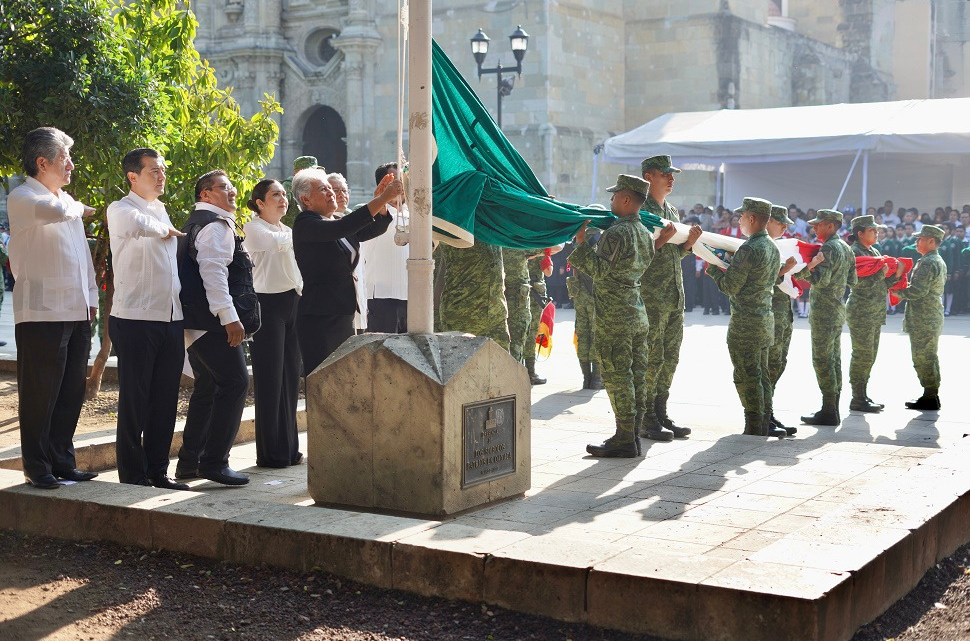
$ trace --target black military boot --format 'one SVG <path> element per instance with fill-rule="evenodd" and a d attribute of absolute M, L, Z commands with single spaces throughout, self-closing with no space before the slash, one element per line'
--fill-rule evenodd
<path fill-rule="evenodd" d="M 673 440 L 674 436 L 673 432 L 664 428 L 653 412 L 645 411 L 642 416 L 638 430 L 638 434 L 640 437 L 663 442 L 669 442 Z"/>
<path fill-rule="evenodd" d="M 822 408 L 814 414 L 801 417 L 802 422 L 809 425 L 836 426 L 840 425 L 840 418 L 837 406 L 837 396 L 832 394 L 823 394 Z"/>
<path fill-rule="evenodd" d="M 604 389 L 601 373 L 600 365 L 598 361 L 593 361 L 591 367 L 590 389 L 595 390 L 600 390 Z"/>
<path fill-rule="evenodd" d="M 779 438 L 783 438 L 788 436 L 787 430 L 777 427 L 772 422 L 771 415 L 770 413 L 762 414 L 763 436 Z"/>
<path fill-rule="evenodd" d="M 591 375 L 591 370 L 592 364 L 588 362 L 581 361 L 580 363 L 583 376 L 583 389 L 590 389 Z"/>
<path fill-rule="evenodd" d="M 690 428 L 677 426 L 669 417 L 667 413 L 667 401 L 669 397 L 669 392 L 665 392 L 656 394 L 655 401 L 655 411 L 657 419 L 662 426 L 672 432 L 675 438 L 685 438 L 692 433 Z"/>
<path fill-rule="evenodd" d="M 634 441 L 636 448 L 637 457 L 642 457 L 642 451 L 640 439 L 640 432 L 643 420 L 643 413 L 637 413 L 635 417 L 634 426 Z"/>
<path fill-rule="evenodd" d="M 600 445 L 587 444 L 586 451 L 594 457 L 613 458 L 634 458 L 638 456 L 637 450 L 636 437 L 634 433 L 634 420 L 618 420 L 616 422 L 616 429 L 615 434 Z"/>
<path fill-rule="evenodd" d="M 744 415 L 745 419 L 744 434 L 749 435 L 762 436 L 763 422 L 760 414 L 749 412 L 745 412 Z"/>
<path fill-rule="evenodd" d="M 534 357 L 525 359 L 525 364 L 527 368 L 530 379 L 531 384 L 534 385 L 545 384 L 547 380 L 538 376 L 535 370 L 535 358 Z"/>
<path fill-rule="evenodd" d="M 773 415 L 773 412 L 770 417 L 771 424 L 786 431 L 788 436 L 794 436 L 797 432 L 797 428 L 793 427 L 789 427 L 785 425 Z"/>
<path fill-rule="evenodd" d="M 871 413 L 880 412 L 884 406 L 872 403 L 866 394 L 866 383 L 857 383 L 852 385 L 852 398 L 850 402 L 850 410 Z"/>
<path fill-rule="evenodd" d="M 934 388 L 924 388 L 923 395 L 914 401 L 909 401 L 905 402 L 906 408 L 916 410 L 933 411 L 941 409 L 941 402 L 938 393 L 938 389 Z"/>

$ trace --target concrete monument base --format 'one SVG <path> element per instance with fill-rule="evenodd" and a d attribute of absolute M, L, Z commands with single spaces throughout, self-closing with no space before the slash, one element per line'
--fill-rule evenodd
<path fill-rule="evenodd" d="M 419 335 L 366 334 L 350 338 L 306 379 L 309 494 L 317 503 L 432 516 L 450 515 L 523 493 L 530 488 L 531 448 L 531 388 L 526 369 L 490 339 L 450 333 Z"/>

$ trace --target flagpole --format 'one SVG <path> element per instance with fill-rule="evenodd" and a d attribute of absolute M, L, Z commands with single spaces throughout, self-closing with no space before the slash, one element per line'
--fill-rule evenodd
<path fill-rule="evenodd" d="M 409 126 L 409 167 L 408 172 L 410 225 L 409 258 L 407 262 L 408 278 L 408 332 L 415 334 L 433 334 L 433 303 L 432 214 L 431 179 L 433 137 L 432 124 L 431 0 L 410 0 L 409 15 L 409 80 L 408 84 Z"/>

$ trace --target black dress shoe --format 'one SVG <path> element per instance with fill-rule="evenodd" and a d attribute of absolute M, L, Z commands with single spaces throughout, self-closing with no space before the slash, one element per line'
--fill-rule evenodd
<path fill-rule="evenodd" d="M 166 475 L 163 475 L 158 477 L 153 478 L 148 481 L 148 484 L 154 487 L 163 489 L 187 491 L 191 489 L 189 485 L 176 482 Z"/>
<path fill-rule="evenodd" d="M 0 347 L 8 345 L 6 341 L 0 341 Z"/>
<path fill-rule="evenodd" d="M 297 454 L 291 463 L 291 465 L 298 465 L 303 461 L 304 455 L 302 452 L 298 452 Z"/>
<path fill-rule="evenodd" d="M 205 471 L 199 470 L 198 477 L 218 483 L 226 485 L 239 486 L 249 484 L 249 477 L 243 474 L 236 472 L 229 467 L 225 466 L 219 470 L 211 471 Z"/>
<path fill-rule="evenodd" d="M 183 468 L 176 466 L 175 477 L 177 479 L 192 479 L 199 478 L 199 474 L 196 468 L 189 469 Z"/>
<path fill-rule="evenodd" d="M 63 479 L 76 482 L 82 482 L 91 480 L 97 477 L 97 473 L 81 471 L 75 468 L 66 472 L 59 472 L 55 473 L 56 476 Z"/>
<path fill-rule="evenodd" d="M 25 482 L 32 487 L 39 489 L 57 489 L 61 486 L 56 477 L 51 474 L 46 474 L 34 479 L 25 476 Z"/>

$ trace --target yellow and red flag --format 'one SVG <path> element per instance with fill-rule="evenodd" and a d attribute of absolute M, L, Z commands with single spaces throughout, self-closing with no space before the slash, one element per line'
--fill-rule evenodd
<path fill-rule="evenodd" d="M 536 353 L 546 359 L 550 355 L 552 347 L 552 338 L 555 316 L 555 307 L 554 303 L 550 301 L 545 307 L 541 315 L 539 327 L 536 339 Z"/>

